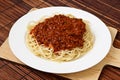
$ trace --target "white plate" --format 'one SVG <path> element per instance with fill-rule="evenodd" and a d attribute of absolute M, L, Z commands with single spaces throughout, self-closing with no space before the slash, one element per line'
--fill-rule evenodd
<path fill-rule="evenodd" d="M 105 24 L 98 18 L 90 13 L 89 13 L 85 11 L 73 8 L 67 7 L 50 7 L 46 8 L 42 8 L 29 13 L 23 16 L 15 22 L 15 23 L 11 29 L 9 36 L 9 41 L 10 47 L 15 56 L 24 63 L 29 66 L 35 69 L 46 72 L 55 73 L 63 74 L 64 73 L 71 73 L 81 71 L 89 68 L 95 65 L 101 61 L 107 54 L 111 46 L 111 36 L 109 31 Z M 95 37 L 95 40 L 93 48 L 85 55 L 82 57 L 74 61 L 67 62 L 61 63 L 54 62 L 42 59 L 36 56 L 28 50 L 25 44 L 25 34 L 27 30 L 27 24 L 31 21 L 38 21 L 41 17 L 46 15 L 48 16 L 54 14 L 54 13 L 67 14 L 71 14 L 78 18 L 81 18 L 89 21 L 90 23 L 90 27 Z"/>

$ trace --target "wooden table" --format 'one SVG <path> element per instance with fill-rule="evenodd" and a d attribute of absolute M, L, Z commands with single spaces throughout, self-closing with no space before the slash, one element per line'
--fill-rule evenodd
<path fill-rule="evenodd" d="M 10 30 L 15 21 L 25 14 L 32 8 L 34 7 L 39 8 L 53 6 L 65 6 L 74 7 L 80 9 L 85 10 L 95 15 L 101 19 L 107 26 L 110 26 L 117 29 L 118 31 L 118 32 L 114 41 L 113 45 L 118 48 L 120 48 L 120 11 L 120 1 L 118 0 L 0 0 L 0 46 L 5 41 L 8 36 Z M 67 80 L 67 78 L 65 78 L 58 76 L 54 74 L 46 73 L 34 70 L 34 69 L 24 66 L 14 63 L 12 63 L 3 59 L 0 59 L 0 80 L 29 80 L 27 79 L 32 80 L 32 79 L 39 80 L 37 79 L 43 80 L 47 80 L 45 79 L 52 80 Z M 109 67 L 104 70 L 103 74 L 107 73 L 108 69 L 110 74 L 102 76 L 100 79 L 101 80 L 112 80 L 110 76 L 112 75 L 112 78 L 115 80 L 116 78 L 116 76 L 120 76 L 120 72 L 119 74 L 120 69 L 110 68 Z M 118 80 L 118 77 L 117 78 Z"/>

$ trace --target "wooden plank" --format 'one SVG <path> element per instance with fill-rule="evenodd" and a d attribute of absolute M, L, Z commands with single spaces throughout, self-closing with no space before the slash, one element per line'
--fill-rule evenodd
<path fill-rule="evenodd" d="M 32 76 L 27 75 L 20 79 L 21 80 L 44 80 L 40 78 L 38 79 L 32 78 Z"/>
<path fill-rule="evenodd" d="M 32 71 L 29 69 L 25 68 L 21 65 L 22 66 L 18 65 L 14 65 L 26 74 L 28 74 Z"/>
<path fill-rule="evenodd" d="M 81 8 L 76 5 L 69 2 L 71 1 L 67 0 L 59 0 L 60 2 L 67 5 L 67 6 L 80 9 Z"/>
<path fill-rule="evenodd" d="M 24 1 L 22 0 L 10 0 L 12 3 L 17 4 L 19 3 L 20 4 Z"/>
<path fill-rule="evenodd" d="M 80 2 L 78 3 L 83 4 L 87 6 L 88 6 L 96 11 L 101 13 L 105 15 L 104 13 L 107 13 L 111 8 L 106 6 L 106 5 L 100 3 L 99 1 L 95 0 L 79 0 L 75 2 Z"/>
<path fill-rule="evenodd" d="M 24 14 L 22 13 L 14 7 L 12 7 L 9 9 L 4 11 L 4 15 L 5 14 L 12 18 L 14 20 L 18 19 L 19 18 Z M 10 14 L 8 14 L 8 13 L 9 13 Z"/>
<path fill-rule="evenodd" d="M 7 60 L 3 59 L 0 58 L 0 62 L 4 62 L 6 63 L 2 66 L 4 67 L 0 67 L 0 80 L 1 80 L 1 78 L 4 80 L 71 80 L 67 78 L 66 78 L 53 74 L 43 72 L 39 71 L 38 71 L 27 66 L 15 63 Z M 27 70 L 31 72 L 29 72 L 25 73 L 27 72 L 23 71 L 27 69 Z M 23 67 L 19 69 L 18 70 L 18 66 Z M 4 76 L 9 75 L 11 76 L 6 77 Z M 17 71 L 17 74 L 14 75 L 14 73 L 16 73 Z M 11 72 L 9 72 L 10 70 Z M 22 75 L 21 73 L 22 71 Z M 11 70 L 12 68 L 12 71 Z M 15 76 L 17 77 L 14 77 Z"/>
<path fill-rule="evenodd" d="M 46 1 L 48 3 L 53 5 L 54 6 L 67 6 L 67 4 L 65 4 L 59 1 L 55 0 L 43 0 Z"/>
<path fill-rule="evenodd" d="M 19 68 L 14 65 L 10 63 L 6 65 L 8 65 L 8 66 L 18 73 L 23 76 L 27 74 L 28 73 L 26 73 Z"/>
<path fill-rule="evenodd" d="M 13 21 L 3 26 L 0 27 L 4 27 L 7 31 L 8 29 L 8 33 L 16 20 Z"/>
<path fill-rule="evenodd" d="M 18 3 L 20 2 L 17 2 L 17 6 L 21 7 L 21 8 L 26 10 L 27 11 L 26 14 L 32 7 L 33 9 L 33 7 L 29 5 L 24 2 Z M 14 1 L 18 1 L 20 0 L 16 0 Z"/>
<path fill-rule="evenodd" d="M 37 8 L 49 7 L 52 6 L 52 5 L 46 2 L 41 0 L 41 4 L 36 7 Z"/>
<path fill-rule="evenodd" d="M 120 1 L 115 4 L 115 8 L 118 8 L 116 9 L 120 11 Z"/>
<path fill-rule="evenodd" d="M 108 17 L 110 17 L 118 22 L 119 26 L 120 24 L 120 18 L 119 14 L 120 16 L 120 11 L 115 10 L 111 10 L 107 13 L 108 15 Z"/>
<path fill-rule="evenodd" d="M 120 49 L 120 45 L 119 42 L 120 44 L 120 39 L 115 39 L 113 44 L 114 46 L 115 47 Z"/>
<path fill-rule="evenodd" d="M 120 2 L 115 3 L 115 5 L 113 2 L 111 6 L 109 3 L 105 3 L 104 1 L 100 0 L 98 0 L 100 3 L 106 5 L 108 7 L 112 8 L 113 10 L 111 11 L 117 10 L 115 11 L 120 11 L 120 5 L 119 8 L 115 6 L 118 6 L 120 3 Z M 111 0 L 109 0 L 109 1 L 110 1 Z M 113 5 L 113 6 L 112 7 L 112 5 Z"/>
<path fill-rule="evenodd" d="M 116 5 L 118 2 L 120 5 L 120 1 L 118 0 L 100 0 L 98 1 L 102 1 L 102 2 L 114 7 L 117 8 Z"/>
<path fill-rule="evenodd" d="M 103 69 L 100 76 L 98 80 L 119 80 L 120 78 L 120 68 L 114 66 L 108 65 L 106 65 Z M 114 77 L 113 78 L 113 76 L 114 76 Z"/>
<path fill-rule="evenodd" d="M 88 9 L 93 13 L 97 14 L 97 16 L 101 16 L 108 19 L 113 22 L 117 24 L 119 24 L 119 22 L 115 20 L 110 17 L 107 16 L 110 14 L 105 14 L 108 13 L 109 10 L 111 10 L 111 8 L 109 8 L 106 6 L 99 3 L 99 6 L 97 1 L 95 5 L 94 1 L 95 3 L 95 0 L 93 1 L 94 0 L 89 0 L 86 2 L 85 2 L 81 0 L 77 1 L 73 1 L 72 3 L 75 3 L 79 5 L 86 6 L 87 8 Z M 88 6 L 90 7 L 87 7 Z M 97 6 L 98 6 L 98 7 L 97 8 Z M 108 8 L 108 9 L 107 10 L 107 8 Z"/>
<path fill-rule="evenodd" d="M 0 12 L 1 12 L 9 8 L 9 6 L 12 6 L 14 4 L 10 4 L 9 1 L 7 2 L 3 0 L 0 0 Z"/>
<path fill-rule="evenodd" d="M 115 8 L 114 8 L 114 6 L 111 6 L 107 4 L 102 2 L 101 0 L 99 0 L 97 1 L 95 0 L 93 1 L 93 0 L 88 0 L 87 3 L 89 2 L 90 5 L 91 5 L 91 8 L 93 8 L 96 7 L 96 9 L 95 9 L 96 11 L 99 10 L 99 12 L 103 13 L 105 15 L 117 21 L 119 21 L 120 19 L 119 20 L 120 16 L 118 16 L 120 14 L 120 10 Z M 120 23 L 120 22 L 117 22 Z M 96 4 L 96 3 L 98 3 Z M 115 4 L 115 5 L 117 5 Z M 90 2 L 89 1 L 90 1 Z"/>
<path fill-rule="evenodd" d="M 5 65 L 1 60 L 0 62 L 0 68 Z"/>
<path fill-rule="evenodd" d="M 120 40 L 120 30 L 116 36 L 117 39 Z"/>
<path fill-rule="evenodd" d="M 43 80 L 44 80 L 44 77 L 40 77 L 42 76 L 40 75 L 41 76 L 35 75 L 36 74 L 31 72 L 29 75 L 30 76 L 34 79 L 36 80 L 40 80 L 38 79 Z"/>
<path fill-rule="evenodd" d="M 9 74 L 3 70 L 1 68 L 0 70 L 0 79 L 9 80 L 7 79 L 12 80 L 16 80 L 14 77 L 10 76 L 12 74 Z M 9 76 L 8 77 L 8 75 L 9 75 Z"/>
<path fill-rule="evenodd" d="M 5 5 L 7 3 L 13 5 L 15 5 L 15 3 L 14 3 L 10 0 L 0 0 L 5 2 Z M 7 6 L 8 6 L 8 5 L 7 4 Z"/>
<path fill-rule="evenodd" d="M 36 7 L 41 4 L 41 1 L 35 0 L 23 0 L 24 2 L 32 7 Z"/>
<path fill-rule="evenodd" d="M 2 26 L 6 25 L 11 22 L 14 20 L 10 17 L 8 16 L 7 15 L 9 14 L 5 15 L 7 14 L 1 13 L 0 14 L 0 26 Z"/>
<path fill-rule="evenodd" d="M 18 9 L 21 13 L 22 11 L 22 15 L 23 14 L 27 13 L 27 9 L 21 7 L 17 5 L 14 5 L 14 8 Z"/>
<path fill-rule="evenodd" d="M 4 29 L 6 28 L 0 27 L 0 45 L 3 43 L 8 35 L 8 30 Z M 3 34 L 5 35 L 2 35 Z"/>
<path fill-rule="evenodd" d="M 19 74 L 15 71 L 15 70 L 6 65 L 5 66 L 1 68 L 1 69 L 7 73 L 8 74 L 15 78 L 15 79 L 19 79 L 23 76 Z M 11 74 L 12 74 L 13 75 L 11 75 Z"/>

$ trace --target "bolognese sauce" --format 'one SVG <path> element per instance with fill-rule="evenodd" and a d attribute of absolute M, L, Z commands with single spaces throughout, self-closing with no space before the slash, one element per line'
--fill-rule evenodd
<path fill-rule="evenodd" d="M 30 34 L 34 35 L 34 36 L 37 41 L 39 45 L 43 44 L 47 47 L 52 48 L 54 51 L 55 52 L 63 50 L 70 50 L 74 48 L 78 47 L 82 48 L 84 43 L 84 41 L 83 36 L 86 31 L 85 24 L 82 20 L 83 19 L 71 18 L 70 17 L 60 14 L 58 15 L 56 15 L 50 18 L 45 19 L 44 21 L 36 25 L 30 32 Z"/>

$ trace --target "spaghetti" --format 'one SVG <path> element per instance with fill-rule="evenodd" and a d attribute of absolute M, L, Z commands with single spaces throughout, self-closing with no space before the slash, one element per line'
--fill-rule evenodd
<path fill-rule="evenodd" d="M 85 28 L 86 29 L 82 28 L 84 30 L 80 31 L 81 30 L 77 31 L 79 33 L 76 33 L 76 30 L 75 33 L 74 32 L 74 29 L 70 34 L 68 32 L 67 36 L 68 34 L 71 35 L 71 33 L 74 33 L 74 37 L 75 36 L 77 35 L 78 36 L 74 38 L 81 37 L 79 38 L 78 39 L 82 39 L 80 40 L 82 41 L 79 40 L 79 42 L 82 42 L 80 43 L 76 43 L 77 41 L 76 39 L 76 42 L 72 44 L 71 44 L 72 42 L 69 44 L 73 45 L 69 47 L 67 44 L 65 47 L 58 46 L 59 48 L 56 47 L 57 43 L 54 47 L 54 45 L 47 42 L 45 43 L 51 44 L 47 46 L 44 42 L 40 42 L 40 40 L 35 37 L 37 36 L 39 32 L 35 33 L 37 34 L 33 34 L 33 30 L 35 30 L 35 26 L 36 26 L 40 25 L 38 23 L 34 23 L 34 22 L 29 24 L 29 26 L 26 36 L 26 42 L 29 49 L 36 55 L 42 58 L 51 60 L 59 62 L 62 62 L 69 61 L 77 59 L 83 55 L 92 48 L 93 44 L 93 39 L 94 39 L 92 34 L 89 28 L 88 22 L 84 21 L 82 22 L 84 22 L 82 26 L 85 24 Z M 67 16 L 67 20 L 68 19 L 74 18 L 75 20 L 79 20 L 73 17 L 74 16 L 68 15 L 66 15 L 65 18 Z M 51 20 L 51 17 L 43 20 L 41 20 L 43 21 L 39 23 L 45 22 L 45 20 L 48 20 L 48 22 L 50 18 Z M 59 18 L 61 18 L 57 16 L 61 16 L 64 17 L 64 16 L 65 15 L 56 15 L 53 17 L 52 18 L 54 18 L 56 16 Z M 65 45 L 61 43 L 62 44 L 57 44 L 60 45 Z M 81 32 L 82 36 L 78 34 L 80 34 Z M 62 38 L 64 38 L 63 36 L 65 35 L 62 35 Z M 65 32 L 64 30 L 63 34 Z M 43 35 L 41 34 L 39 34 L 39 35 Z M 62 34 L 61 32 L 60 35 Z M 82 19 L 78 19 L 80 20 Z M 64 21 L 63 19 L 62 21 Z M 38 30 L 37 28 L 36 30 Z M 67 39 L 66 37 L 65 39 Z"/>

